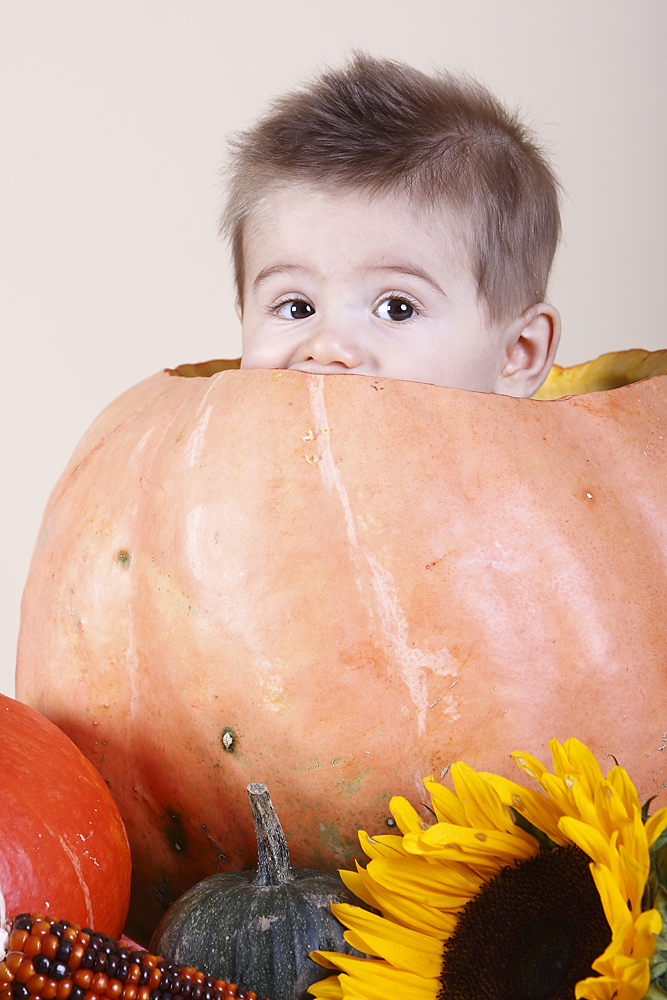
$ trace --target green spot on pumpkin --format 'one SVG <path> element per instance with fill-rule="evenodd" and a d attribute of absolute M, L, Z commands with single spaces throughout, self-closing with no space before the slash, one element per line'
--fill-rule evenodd
<path fill-rule="evenodd" d="M 129 569 L 131 562 L 131 553 L 124 549 L 121 549 L 117 554 L 116 561 L 121 568 L 125 570 Z"/>
<path fill-rule="evenodd" d="M 316 852 L 321 854 L 321 858 L 318 862 L 324 868 L 327 863 L 331 866 L 330 856 L 334 856 L 339 864 L 347 864 L 358 849 L 358 842 L 356 838 L 345 834 L 341 829 L 340 825 L 336 823 L 327 824 L 319 823 L 320 839 L 323 850 Z"/>
<path fill-rule="evenodd" d="M 366 768 L 358 772 L 352 777 L 342 777 L 333 787 L 341 792 L 345 797 L 350 798 L 358 795 L 361 791 L 364 784 L 369 776 L 369 769 Z"/>
<path fill-rule="evenodd" d="M 297 764 L 293 767 L 296 774 L 304 774 L 316 769 L 319 769 L 320 764 L 317 758 L 310 758 L 301 764 Z"/>

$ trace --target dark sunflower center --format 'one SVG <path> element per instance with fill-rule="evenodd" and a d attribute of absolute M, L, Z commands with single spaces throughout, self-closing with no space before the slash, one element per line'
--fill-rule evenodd
<path fill-rule="evenodd" d="M 575 983 L 592 974 L 591 964 L 611 942 L 611 932 L 589 869 L 590 859 L 577 847 L 557 847 L 505 868 L 485 885 L 475 898 L 464 908 L 454 934 L 445 945 L 441 990 L 437 1000 L 573 1000 Z"/>

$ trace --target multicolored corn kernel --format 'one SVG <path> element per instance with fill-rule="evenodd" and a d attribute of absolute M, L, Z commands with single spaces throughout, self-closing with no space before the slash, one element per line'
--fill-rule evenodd
<path fill-rule="evenodd" d="M 252 991 L 213 977 L 191 967 L 180 966 L 141 950 L 135 950 L 123 943 L 67 921 L 49 921 L 43 916 L 24 913 L 13 918 L 6 926 L 9 935 L 6 955 L 0 963 L 0 1000 L 233 1000 L 268 1000 Z"/>

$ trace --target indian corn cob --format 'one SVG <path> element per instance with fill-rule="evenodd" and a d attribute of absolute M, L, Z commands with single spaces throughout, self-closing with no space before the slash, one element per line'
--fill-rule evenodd
<path fill-rule="evenodd" d="M 190 967 L 180 966 L 141 950 L 133 950 L 122 942 L 64 920 L 52 921 L 43 916 L 24 913 L 16 916 L 7 925 L 8 938 L 6 955 L 0 963 L 0 1000 L 232 1000 L 268 1000 L 253 992 Z"/>

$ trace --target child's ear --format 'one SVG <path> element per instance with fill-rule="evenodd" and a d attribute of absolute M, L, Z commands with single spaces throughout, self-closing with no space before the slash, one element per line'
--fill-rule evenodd
<path fill-rule="evenodd" d="M 243 320 L 243 307 L 241 301 L 237 298 L 235 305 L 235 310 L 241 324 Z"/>
<path fill-rule="evenodd" d="M 504 363 L 496 384 L 494 392 L 519 397 L 531 397 L 545 380 L 553 363 L 560 338 L 561 326 L 560 314 L 554 306 L 543 302 L 531 306 L 505 328 L 505 340 Z"/>

